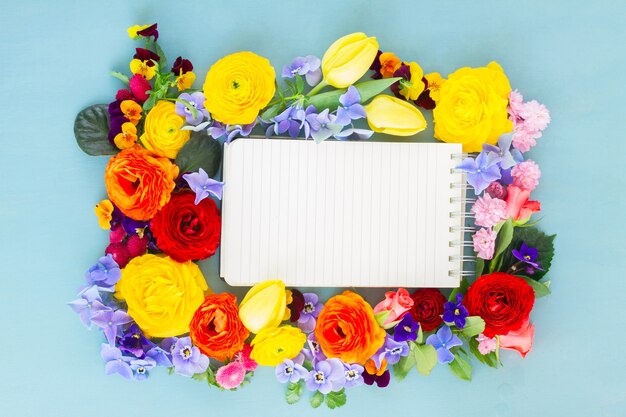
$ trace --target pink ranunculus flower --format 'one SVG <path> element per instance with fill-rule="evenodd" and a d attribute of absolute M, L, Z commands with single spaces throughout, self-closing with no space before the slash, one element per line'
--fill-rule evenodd
<path fill-rule="evenodd" d="M 477 253 L 477 256 L 483 259 L 488 260 L 492 259 L 494 254 L 495 246 L 495 242 L 497 234 L 492 229 L 480 228 L 473 236 L 473 243 L 474 249 Z"/>
<path fill-rule="evenodd" d="M 401 319 L 413 306 L 414 302 L 409 293 L 405 288 L 401 288 L 396 292 L 390 291 L 385 293 L 385 299 L 379 303 L 374 308 L 374 315 L 382 312 L 389 311 L 389 314 L 385 320 L 383 327 Z"/>
<path fill-rule="evenodd" d="M 523 189 L 525 189 L 531 192 L 536 188 L 539 183 L 539 179 L 541 176 L 541 172 L 538 166 L 534 161 L 529 159 L 516 165 L 512 170 L 511 173 L 514 179 L 513 184 Z"/>
<path fill-rule="evenodd" d="M 534 324 L 530 323 L 530 321 L 526 321 L 518 331 L 511 331 L 505 335 L 499 336 L 500 340 L 500 347 L 504 349 L 515 350 L 519 352 L 523 358 L 527 353 L 531 351 L 534 334 Z"/>
<path fill-rule="evenodd" d="M 487 193 L 479 197 L 470 210 L 475 216 L 475 224 L 484 227 L 492 227 L 499 223 L 502 220 L 506 218 L 506 202 L 498 198 L 494 198 L 489 194 Z"/>
<path fill-rule="evenodd" d="M 509 185 L 507 189 L 507 197 L 506 202 L 507 206 L 506 217 L 515 220 L 522 220 L 527 219 L 535 212 L 540 211 L 540 203 L 537 201 L 529 201 L 530 191 L 521 188 L 515 185 Z"/>
<path fill-rule="evenodd" d="M 493 352 L 497 349 L 497 340 L 494 338 L 490 338 L 481 333 L 476 338 L 478 345 L 478 350 L 482 355 L 486 355 Z"/>

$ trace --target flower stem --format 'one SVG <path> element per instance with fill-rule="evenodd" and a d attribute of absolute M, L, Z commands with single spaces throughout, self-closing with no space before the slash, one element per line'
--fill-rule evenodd
<path fill-rule="evenodd" d="M 329 85 L 328 84 L 324 78 L 319 84 L 314 87 L 313 88 L 307 95 L 309 97 L 310 97 L 316 94 L 325 87 Z"/>

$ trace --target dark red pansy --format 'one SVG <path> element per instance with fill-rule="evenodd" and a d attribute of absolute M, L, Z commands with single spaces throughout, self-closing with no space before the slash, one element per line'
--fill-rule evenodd
<path fill-rule="evenodd" d="M 393 77 L 400 77 L 405 80 L 410 81 L 411 77 L 410 67 L 404 63 L 393 73 Z M 400 81 L 395 82 L 390 88 L 396 97 L 403 99 L 405 97 L 401 95 L 399 91 L 400 89 Z"/>
<path fill-rule="evenodd" d="M 184 74 L 193 70 L 193 66 L 191 62 L 190 61 L 179 56 L 174 62 L 171 71 L 172 72 L 177 76 Z"/>
<path fill-rule="evenodd" d="M 154 52 L 144 48 L 136 48 L 136 53 L 133 57 L 142 61 L 147 61 L 147 65 L 150 66 L 154 66 L 154 62 L 152 61 L 159 61 L 160 57 Z"/>
<path fill-rule="evenodd" d="M 380 57 L 383 51 L 379 50 L 378 51 L 375 58 L 370 67 L 370 70 L 374 70 L 374 74 L 371 75 L 371 78 L 376 79 L 381 79 L 382 77 L 381 70 L 382 66 L 380 62 Z"/>
<path fill-rule="evenodd" d="M 157 23 L 155 23 L 144 29 L 137 32 L 138 35 L 146 37 L 154 37 L 154 41 L 158 41 L 158 36 Z"/>

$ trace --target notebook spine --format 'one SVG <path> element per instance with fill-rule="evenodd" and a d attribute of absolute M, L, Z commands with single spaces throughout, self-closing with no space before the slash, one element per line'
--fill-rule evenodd
<path fill-rule="evenodd" d="M 465 269 L 465 263 L 473 263 L 477 260 L 473 254 L 473 244 L 471 236 L 476 230 L 471 219 L 473 216 L 469 211 L 470 207 L 477 199 L 467 196 L 469 190 L 464 173 L 456 169 L 456 166 L 465 158 L 470 154 L 461 153 L 451 155 L 451 166 L 450 170 L 453 180 L 450 185 L 450 208 L 449 246 L 450 250 L 449 261 L 450 266 L 448 272 L 449 277 L 459 280 L 465 277 L 470 277 L 474 275 L 474 270 L 469 268 Z"/>

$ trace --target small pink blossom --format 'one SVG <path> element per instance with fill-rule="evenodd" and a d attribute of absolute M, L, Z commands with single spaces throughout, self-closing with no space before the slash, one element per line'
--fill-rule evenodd
<path fill-rule="evenodd" d="M 483 259 L 488 260 L 492 259 L 494 254 L 495 246 L 495 242 L 497 234 L 491 229 L 480 228 L 473 236 L 473 243 L 474 249 L 477 253 L 477 256 Z"/>
<path fill-rule="evenodd" d="M 515 125 L 519 119 L 521 119 L 519 115 L 523 108 L 523 96 L 518 90 L 514 90 L 509 93 L 509 104 L 508 111 Z"/>
<path fill-rule="evenodd" d="M 251 352 L 252 348 L 250 344 L 245 344 L 242 350 L 235 354 L 235 360 L 239 362 L 243 365 L 245 371 L 254 371 L 258 366 L 257 362 L 250 357 Z"/>
<path fill-rule="evenodd" d="M 229 389 L 237 388 L 243 381 L 245 377 L 245 370 L 241 362 L 235 361 L 230 363 L 219 368 L 216 373 L 215 376 L 217 382 L 222 388 Z"/>
<path fill-rule="evenodd" d="M 532 192 L 537 186 L 539 182 L 539 178 L 541 177 L 541 172 L 537 164 L 531 160 L 527 160 L 520 163 L 512 169 L 511 174 L 514 178 L 513 184 L 525 190 Z"/>
<path fill-rule="evenodd" d="M 470 210 L 475 216 L 475 224 L 489 228 L 494 226 L 502 220 L 506 218 L 506 202 L 498 198 L 493 198 L 487 193 L 480 197 L 479 197 Z"/>
<path fill-rule="evenodd" d="M 481 333 L 477 336 L 476 340 L 478 341 L 478 350 L 482 355 L 486 355 L 490 353 L 495 351 L 497 347 L 497 342 L 495 338 L 490 338 Z"/>
<path fill-rule="evenodd" d="M 513 147 L 523 153 L 527 152 L 537 144 L 536 140 L 541 136 L 541 132 L 533 133 L 529 133 L 522 129 L 515 129 L 513 134 L 512 143 Z"/>
<path fill-rule="evenodd" d="M 396 292 L 390 291 L 385 293 L 385 299 L 379 303 L 374 308 L 374 313 L 377 314 L 382 312 L 389 311 L 389 315 L 385 318 L 384 326 L 386 326 L 401 319 L 413 306 L 414 302 L 409 293 L 405 288 L 401 288 Z"/>
<path fill-rule="evenodd" d="M 519 112 L 519 116 L 524 119 L 523 125 L 525 130 L 528 132 L 538 132 L 542 131 L 547 127 L 551 120 L 549 112 L 545 105 L 540 103 L 535 100 L 531 100 L 523 105 Z"/>
<path fill-rule="evenodd" d="M 486 191 L 491 197 L 501 199 L 505 199 L 507 194 L 506 188 L 503 185 L 496 181 L 494 181 L 487 187 Z"/>

